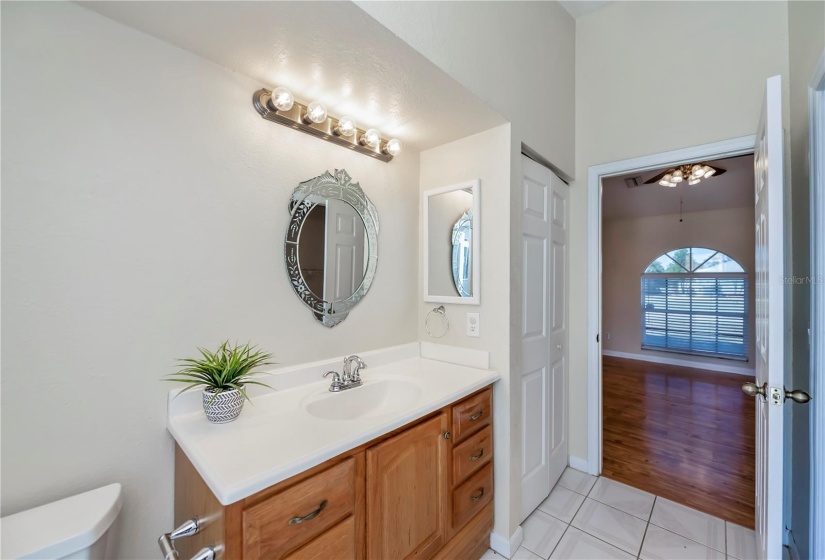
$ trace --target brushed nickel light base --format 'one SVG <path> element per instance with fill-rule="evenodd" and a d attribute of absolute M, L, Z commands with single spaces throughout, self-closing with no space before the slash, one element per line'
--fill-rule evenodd
<path fill-rule="evenodd" d="M 382 140 L 377 147 L 360 144 L 359 139 L 364 135 L 365 131 L 357 128 L 352 136 L 348 137 L 337 135 L 334 131 L 338 124 L 338 120 L 330 116 L 321 123 L 307 123 L 304 119 L 308 107 L 296 101 L 288 111 L 279 111 L 270 103 L 271 91 L 266 89 L 260 89 L 253 94 L 253 105 L 262 118 L 303 132 L 385 162 L 390 162 L 394 157 L 384 152 L 387 142 Z"/>

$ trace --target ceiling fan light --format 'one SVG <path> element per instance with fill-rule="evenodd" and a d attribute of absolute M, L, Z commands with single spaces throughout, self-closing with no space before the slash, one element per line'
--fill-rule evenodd
<path fill-rule="evenodd" d="M 688 185 L 693 185 L 698 184 L 701 180 L 701 178 L 697 177 L 693 177 L 688 180 Z"/>
<path fill-rule="evenodd" d="M 713 168 L 709 166 L 705 166 L 703 170 L 704 170 L 704 177 L 707 178 L 715 174 L 716 170 Z"/>
<path fill-rule="evenodd" d="M 669 187 L 676 187 L 678 183 L 670 181 L 672 182 L 668 182 L 666 186 Z"/>
<path fill-rule="evenodd" d="M 672 181 L 677 183 L 682 181 L 684 177 L 683 178 L 683 174 L 681 170 L 675 170 L 672 175 Z"/>

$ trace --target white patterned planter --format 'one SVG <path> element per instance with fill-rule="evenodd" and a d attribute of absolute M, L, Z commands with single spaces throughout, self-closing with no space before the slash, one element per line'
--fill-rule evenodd
<path fill-rule="evenodd" d="M 203 390 L 202 397 L 203 406 L 205 414 L 208 420 L 213 423 L 227 423 L 236 419 L 241 413 L 245 400 L 243 395 L 238 389 L 226 390 L 222 391 L 216 395 L 214 389 L 209 388 Z"/>

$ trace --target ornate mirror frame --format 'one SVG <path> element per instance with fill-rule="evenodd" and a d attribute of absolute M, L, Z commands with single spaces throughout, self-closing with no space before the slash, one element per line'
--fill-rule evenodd
<path fill-rule="evenodd" d="M 327 327 L 334 327 L 345 319 L 352 308 L 360 302 L 369 290 L 375 275 L 378 256 L 378 239 L 379 224 L 377 211 L 358 183 L 353 182 L 346 170 L 336 170 L 332 173 L 328 172 L 299 184 L 292 193 L 288 209 L 291 214 L 284 246 L 286 268 L 291 285 L 296 294 L 312 311 L 314 318 Z M 329 302 L 319 298 L 309 289 L 300 271 L 298 255 L 298 241 L 302 226 L 309 213 L 315 205 L 326 201 L 328 199 L 336 199 L 345 202 L 355 208 L 364 223 L 368 242 L 368 252 L 366 268 L 362 283 L 350 297 L 343 301 Z"/>
<path fill-rule="evenodd" d="M 462 282 L 462 278 L 459 272 L 461 262 L 459 241 L 469 233 L 471 247 L 470 256 L 471 266 L 473 257 L 472 252 L 472 231 L 473 227 L 472 214 L 472 210 L 467 210 L 462 215 L 453 227 L 451 238 L 452 244 L 452 259 L 451 264 L 453 279 L 456 289 L 461 297 L 472 297 L 472 290 L 468 292 L 466 288 L 466 283 Z M 469 279 L 472 287 L 472 270 L 471 268 Z"/>

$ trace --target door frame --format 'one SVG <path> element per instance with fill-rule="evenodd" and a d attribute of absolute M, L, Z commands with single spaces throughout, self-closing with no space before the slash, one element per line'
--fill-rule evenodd
<path fill-rule="evenodd" d="M 825 243 L 819 242 L 825 235 L 825 226 L 822 222 L 825 217 L 825 52 L 823 52 L 815 71 L 810 85 L 808 97 L 810 184 L 811 218 L 810 240 L 811 244 L 811 332 L 810 386 L 812 395 L 810 436 L 811 456 L 810 474 L 811 478 L 810 541 L 809 551 L 812 558 L 825 558 L 825 534 L 821 531 L 816 531 L 816 527 L 822 527 L 825 522 L 825 445 L 822 440 L 825 435 L 825 336 L 825 259 Z"/>
<path fill-rule="evenodd" d="M 602 206 L 601 201 L 602 179 L 635 171 L 642 171 L 688 163 L 697 160 L 711 160 L 750 154 L 754 153 L 756 135 L 750 135 L 741 137 L 588 167 L 588 230 L 587 253 L 588 272 L 587 277 L 588 301 L 587 317 L 588 333 L 587 354 L 587 400 L 588 404 L 587 417 L 588 448 L 587 469 L 590 475 L 601 475 L 602 466 L 602 353 L 600 336 L 601 330 L 602 290 L 601 271 L 602 239 Z"/>

